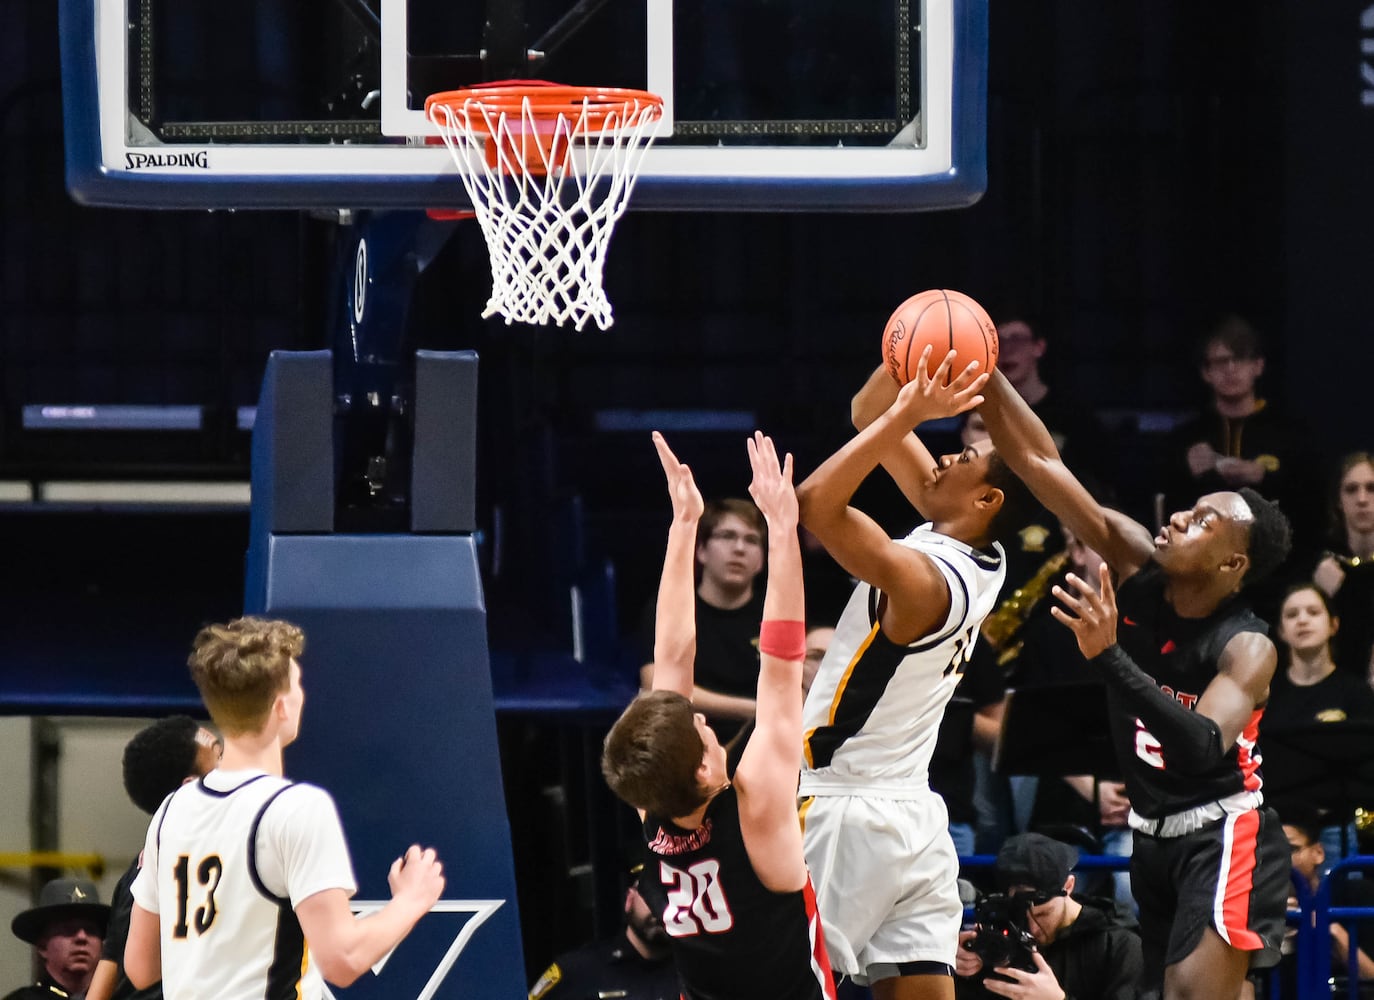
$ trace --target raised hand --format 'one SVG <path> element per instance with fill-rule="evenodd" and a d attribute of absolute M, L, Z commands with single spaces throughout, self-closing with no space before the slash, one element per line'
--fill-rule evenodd
<path fill-rule="evenodd" d="M 900 391 L 889 412 L 899 416 L 903 423 L 913 428 L 928 420 L 954 416 L 975 408 L 984 401 L 981 391 L 991 373 L 978 373 L 979 363 L 972 360 L 956 377 L 950 378 L 951 369 L 956 353 L 949 350 L 932 376 L 926 373 L 933 348 L 928 344 L 923 350 L 913 378 Z"/>
<path fill-rule="evenodd" d="M 1099 567 L 1099 587 L 1096 591 L 1090 584 L 1073 574 L 1067 575 L 1067 581 L 1078 593 L 1074 595 L 1056 585 L 1051 592 L 1075 613 L 1071 615 L 1061 607 L 1051 607 L 1051 615 L 1074 632 L 1082 655 L 1091 660 L 1116 642 L 1117 608 L 1109 568 L 1105 563 Z"/>
<path fill-rule="evenodd" d="M 793 457 L 789 452 L 780 464 L 773 440 L 756 430 L 753 437 L 747 440 L 747 450 L 754 477 L 749 487 L 749 493 L 771 527 L 775 526 L 784 527 L 795 526 L 798 519 L 798 505 L 793 483 Z"/>
<path fill-rule="evenodd" d="M 699 519 L 704 509 L 704 502 L 688 466 L 678 460 L 660 433 L 654 430 L 652 439 L 659 456 L 666 478 L 675 520 L 694 521 Z"/>

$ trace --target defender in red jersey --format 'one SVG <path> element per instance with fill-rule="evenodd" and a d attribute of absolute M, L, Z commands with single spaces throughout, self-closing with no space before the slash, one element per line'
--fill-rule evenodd
<path fill-rule="evenodd" d="M 999 373 L 984 388 L 983 416 L 999 452 L 1047 508 L 1107 561 L 1097 582 L 1068 577 L 1074 592 L 1055 587 L 1054 593 L 1066 605 L 1051 612 L 1077 636 L 1080 649 L 1107 680 L 1112 735 L 1132 807 L 1130 821 L 1135 833 L 1131 883 L 1138 902 L 1145 960 L 1145 997 L 1230 999 L 1245 995 L 1247 971 L 1278 962 L 1290 861 L 1279 820 L 1263 803 L 1256 740 L 1277 658 L 1264 623 L 1246 608 L 1240 591 L 1280 565 L 1289 550 L 1289 526 L 1281 511 L 1252 490 L 1208 494 L 1190 510 L 1174 513 L 1156 536 L 1126 516 L 1099 506 L 1064 464 L 1046 428 Z M 1120 619 L 1112 575 L 1120 589 Z"/>
<path fill-rule="evenodd" d="M 640 812 L 650 856 L 643 878 L 656 877 L 666 896 L 663 920 L 688 1000 L 835 1000 L 835 990 L 803 853 L 795 802 L 802 738 L 802 664 L 805 654 L 804 599 L 791 454 L 780 464 L 772 440 L 756 432 L 747 447 L 754 475 L 749 492 L 764 515 L 769 533 L 769 567 L 761 633 L 756 726 L 732 778 L 727 774 L 725 749 L 691 702 L 695 641 L 693 565 L 697 524 L 704 507 L 691 473 L 656 432 L 653 438 L 667 478 L 673 511 L 656 612 L 653 689 L 636 697 L 606 737 L 601 768 L 613 792 Z"/>

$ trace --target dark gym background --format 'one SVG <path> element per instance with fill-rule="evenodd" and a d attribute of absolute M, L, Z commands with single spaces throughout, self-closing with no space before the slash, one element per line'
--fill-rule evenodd
<path fill-rule="evenodd" d="M 1014 301 L 1037 313 L 1052 344 L 1047 366 L 1055 382 L 1120 424 L 1131 481 L 1148 488 L 1155 441 L 1139 414 L 1180 413 L 1199 402 L 1192 341 L 1221 312 L 1249 316 L 1271 346 L 1265 389 L 1314 429 L 1313 448 L 1329 454 L 1370 442 L 1364 397 L 1374 313 L 1374 9 L 1352 1 L 1081 4 L 992 0 L 987 195 L 971 210 L 913 215 L 634 214 L 620 222 L 605 279 L 617 316 L 610 333 L 514 328 L 478 319 L 490 277 L 476 226 L 462 227 L 422 281 L 410 322 L 415 346 L 478 349 L 481 359 L 479 498 L 487 555 L 492 644 L 497 652 L 565 642 L 564 625 L 549 609 L 565 573 L 607 557 L 615 566 L 621 626 L 632 627 L 656 576 L 664 519 L 659 472 L 645 434 L 599 430 L 598 414 L 617 408 L 748 411 L 809 469 L 847 434 L 847 399 L 876 361 L 878 334 L 892 306 L 920 287 L 959 287 L 991 305 Z M 235 427 L 234 407 L 253 404 L 268 350 L 326 346 L 332 224 L 301 213 L 132 212 L 78 207 L 64 193 L 56 5 L 0 0 L 0 415 L 0 478 L 246 479 L 248 435 Z M 0 672 L 8 663 L 81 659 L 121 671 L 179 661 L 196 625 L 240 611 L 247 514 L 48 513 L 13 507 L 0 513 Z M 529 964 L 585 936 L 593 895 L 579 871 L 583 833 L 578 747 L 596 736 L 523 718 L 504 723 L 508 779 L 536 792 L 512 796 Z M 209 408 L 204 431 L 75 436 L 23 429 L 20 408 L 29 403 L 197 404 Z M 740 493 L 748 480 L 740 433 L 693 432 L 673 439 L 713 495 Z"/>

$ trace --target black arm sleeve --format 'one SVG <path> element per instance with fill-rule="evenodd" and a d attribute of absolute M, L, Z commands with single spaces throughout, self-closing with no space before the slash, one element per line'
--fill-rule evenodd
<path fill-rule="evenodd" d="M 1191 773 L 1201 773 L 1221 763 L 1228 749 L 1222 747 L 1220 727 L 1215 721 L 1186 708 L 1161 690 L 1118 645 L 1113 644 L 1091 661 L 1101 669 L 1109 686 L 1116 691 L 1158 740 L 1167 762 L 1178 770 Z"/>

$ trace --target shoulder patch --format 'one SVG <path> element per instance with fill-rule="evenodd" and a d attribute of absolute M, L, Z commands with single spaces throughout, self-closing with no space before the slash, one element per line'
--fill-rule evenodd
<path fill-rule="evenodd" d="M 553 963 L 544 972 L 531 988 L 528 995 L 528 1000 L 539 1000 L 561 981 L 562 973 L 557 963 Z"/>

